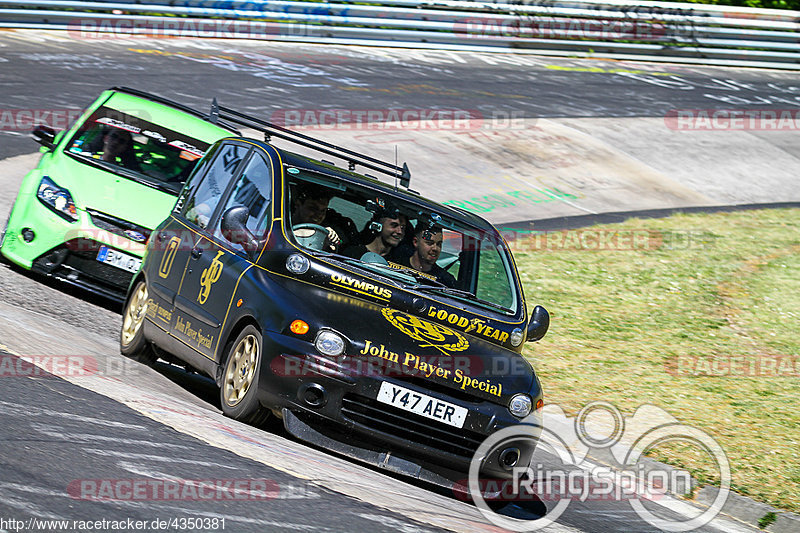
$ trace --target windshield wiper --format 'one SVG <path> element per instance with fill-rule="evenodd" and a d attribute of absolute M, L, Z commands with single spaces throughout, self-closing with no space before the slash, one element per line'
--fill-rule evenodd
<path fill-rule="evenodd" d="M 507 314 L 511 311 L 508 308 L 480 298 L 470 292 L 450 287 L 440 284 L 442 286 L 424 286 L 418 287 L 418 290 L 441 292 L 447 295 L 466 299 L 480 303 L 502 311 Z"/>

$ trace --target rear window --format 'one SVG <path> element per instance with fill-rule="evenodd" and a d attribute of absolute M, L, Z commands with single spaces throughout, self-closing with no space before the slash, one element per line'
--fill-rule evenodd
<path fill-rule="evenodd" d="M 208 143 L 149 121 L 144 116 L 138 116 L 103 106 L 96 110 L 84 123 L 70 141 L 66 149 L 70 153 L 83 158 L 91 159 L 94 163 L 104 166 L 120 175 L 143 180 L 150 184 L 177 193 L 198 161 L 209 147 Z"/>

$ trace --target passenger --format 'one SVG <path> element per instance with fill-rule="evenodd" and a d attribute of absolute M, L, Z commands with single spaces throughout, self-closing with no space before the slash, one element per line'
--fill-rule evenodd
<path fill-rule="evenodd" d="M 443 239 L 443 233 L 441 228 L 434 226 L 432 227 L 420 224 L 413 238 L 414 253 L 398 261 L 399 264 L 409 267 L 432 276 L 438 281 L 451 288 L 456 288 L 457 282 L 455 278 L 448 272 L 436 264 L 442 251 Z"/>
<path fill-rule="evenodd" d="M 403 239 L 408 223 L 408 219 L 405 215 L 394 210 L 383 210 L 374 216 L 372 221 L 366 226 L 368 230 L 376 223 L 380 225 L 380 230 L 378 231 L 366 231 L 366 237 L 361 244 L 355 244 L 344 249 L 342 253 L 347 256 L 359 259 L 367 252 L 373 252 L 387 259 L 391 259 L 391 254 Z"/>
<path fill-rule="evenodd" d="M 320 186 L 302 185 L 297 188 L 296 196 L 293 201 L 292 220 L 292 226 L 303 224 L 314 224 L 324 227 L 328 231 L 327 246 L 328 251 L 336 252 L 357 241 L 358 232 L 354 222 L 349 218 L 342 215 L 328 207 L 330 201 L 333 195 L 330 190 Z"/>

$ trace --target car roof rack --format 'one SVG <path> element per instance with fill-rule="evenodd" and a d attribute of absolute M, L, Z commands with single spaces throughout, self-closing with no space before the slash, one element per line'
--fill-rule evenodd
<path fill-rule="evenodd" d="M 203 113 L 195 109 L 160 96 L 140 90 L 122 86 L 114 86 L 109 90 L 123 92 L 136 96 L 142 97 L 175 108 L 203 119 L 209 122 L 220 126 L 238 135 L 242 134 L 234 125 L 224 121 L 219 121 L 211 114 Z M 212 113 L 213 111 L 213 103 L 212 105 Z"/>
<path fill-rule="evenodd" d="M 286 128 L 218 104 L 215 97 L 212 104 L 211 118 L 212 122 L 217 118 L 265 133 L 265 141 L 269 142 L 272 136 L 278 137 L 292 143 L 326 154 L 341 158 L 347 161 L 349 170 L 353 171 L 359 165 L 393 177 L 396 184 L 408 189 L 410 185 L 410 171 L 407 164 L 403 163 L 402 167 L 372 157 Z"/>

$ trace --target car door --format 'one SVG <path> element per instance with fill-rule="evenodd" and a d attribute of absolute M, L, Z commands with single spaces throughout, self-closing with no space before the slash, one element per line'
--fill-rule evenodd
<path fill-rule="evenodd" d="M 269 226 L 272 218 L 272 168 L 268 158 L 258 150 L 253 150 L 241 166 L 242 170 L 234 176 L 209 225 L 201 232 L 191 252 L 180 289 L 175 301 L 176 322 L 173 334 L 201 354 L 212 359 L 220 341 L 219 337 L 226 316 L 230 309 L 235 288 L 241 277 L 253 265 L 252 256 L 258 250 L 246 248 L 237 242 L 236 236 L 225 234 L 220 227 L 223 213 L 234 207 L 243 206 L 247 208 L 248 214 L 245 226 L 256 242 L 262 242 L 265 228 Z"/>
<path fill-rule="evenodd" d="M 205 157 L 191 175 L 180 193 L 171 213 L 152 234 L 147 252 L 146 273 L 148 281 L 150 301 L 148 315 L 152 322 L 165 331 L 171 331 L 174 299 L 179 289 L 182 278 L 197 236 L 187 218 L 187 214 L 194 205 L 194 197 L 198 196 L 209 202 L 212 195 L 208 191 L 204 179 L 218 150 L 215 146 Z"/>

